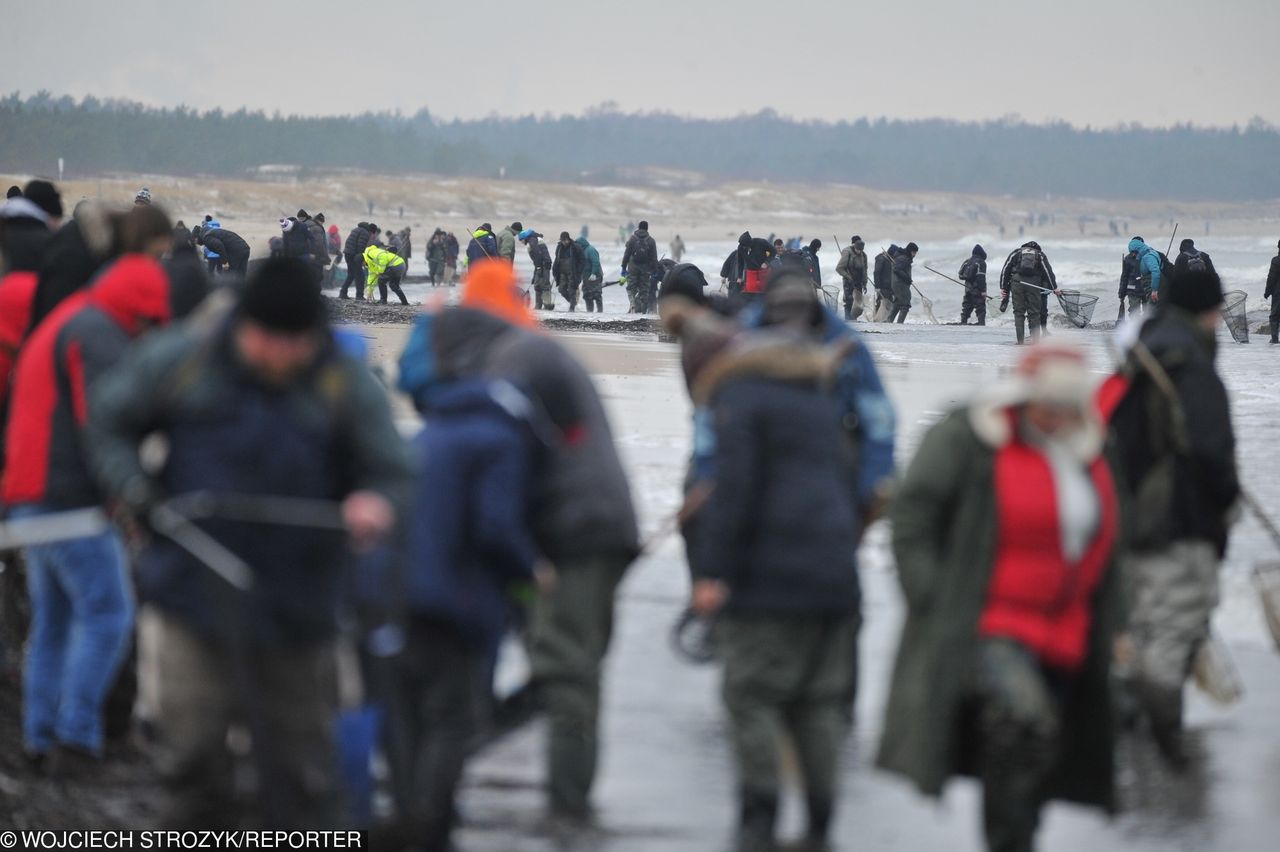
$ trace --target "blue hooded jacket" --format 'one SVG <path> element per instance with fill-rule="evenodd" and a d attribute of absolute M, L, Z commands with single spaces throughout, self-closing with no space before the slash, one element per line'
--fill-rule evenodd
<path fill-rule="evenodd" d="M 1162 275 L 1162 261 L 1159 253 L 1140 239 L 1134 238 L 1128 243 L 1129 252 L 1136 252 L 1138 256 L 1139 271 L 1144 277 L 1150 275 L 1152 293 L 1158 293 Z"/>
<path fill-rule="evenodd" d="M 531 580 L 538 553 L 529 524 L 529 493 L 538 449 L 528 422 L 529 400 L 511 383 L 484 379 L 465 379 L 437 384 L 427 397 L 419 397 L 426 423 L 412 445 L 416 455 L 416 479 L 407 538 L 403 597 L 408 613 L 451 622 L 476 649 L 493 654 L 509 622 L 510 590 Z"/>

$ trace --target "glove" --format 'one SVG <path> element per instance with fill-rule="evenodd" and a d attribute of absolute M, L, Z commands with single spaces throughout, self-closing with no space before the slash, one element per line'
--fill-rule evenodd
<path fill-rule="evenodd" d="M 1009 303 L 1009 296 L 1007 292 L 1002 292 L 1002 298 L 999 307 L 1000 312 L 1003 313 L 1007 311 Z"/>

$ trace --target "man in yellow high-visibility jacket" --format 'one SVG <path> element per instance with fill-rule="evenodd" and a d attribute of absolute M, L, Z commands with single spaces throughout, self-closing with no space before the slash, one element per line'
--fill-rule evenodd
<path fill-rule="evenodd" d="M 407 269 L 405 258 L 381 246 L 371 244 L 362 252 L 367 270 L 366 296 L 371 300 L 375 283 L 380 291 L 380 303 L 386 304 L 388 299 L 388 285 L 399 298 L 402 304 L 407 305 L 408 301 L 400 286 Z"/>

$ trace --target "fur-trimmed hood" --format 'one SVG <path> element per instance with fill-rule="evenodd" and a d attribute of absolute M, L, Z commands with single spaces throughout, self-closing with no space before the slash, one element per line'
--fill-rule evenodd
<path fill-rule="evenodd" d="M 847 353 L 849 342 L 841 341 L 831 345 L 821 345 L 790 335 L 771 332 L 757 332 L 740 337 L 708 362 L 695 378 L 691 391 L 695 405 L 705 406 L 723 383 L 735 378 L 752 377 L 789 383 L 828 387 L 833 383 L 837 369 Z"/>
<path fill-rule="evenodd" d="M 1016 411 L 1025 404 L 1035 401 L 1062 401 L 1051 398 L 1059 394 L 1074 396 L 1079 388 L 1066 386 L 1076 380 L 1064 376 L 1055 387 L 1056 377 L 1042 378 L 1034 384 L 1024 377 L 1016 375 L 1002 380 L 988 390 L 981 393 L 967 407 L 968 420 L 979 440 L 994 449 L 1004 447 L 1013 440 L 1016 426 Z M 1104 448 L 1106 433 L 1101 415 L 1094 401 L 1094 393 L 1088 392 L 1081 404 L 1083 427 L 1068 443 L 1080 462 L 1090 463 L 1100 456 Z"/>

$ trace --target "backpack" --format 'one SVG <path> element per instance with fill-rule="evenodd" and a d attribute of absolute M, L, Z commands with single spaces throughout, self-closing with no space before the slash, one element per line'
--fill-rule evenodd
<path fill-rule="evenodd" d="M 976 274 L 975 264 L 972 257 L 965 261 L 959 269 L 957 277 L 962 281 L 968 283 Z"/>
<path fill-rule="evenodd" d="M 1017 269 L 1021 275 L 1035 277 L 1040 274 L 1040 253 L 1037 249 L 1030 247 L 1024 247 L 1019 250 L 1019 255 Z"/>
<path fill-rule="evenodd" d="M 804 250 L 792 250 L 783 250 L 779 257 L 779 266 L 785 269 L 811 276 L 813 271 L 812 255 Z"/>
<path fill-rule="evenodd" d="M 637 239 L 631 258 L 632 263 L 639 268 L 651 268 L 657 265 L 658 260 L 655 241 L 647 235 L 642 238 Z"/>
<path fill-rule="evenodd" d="M 1187 272 L 1203 273 L 1207 268 L 1204 257 L 1200 252 L 1196 251 L 1192 253 L 1188 254 L 1187 267 Z"/>
<path fill-rule="evenodd" d="M 1161 275 L 1161 281 L 1166 282 L 1172 279 L 1175 271 L 1174 264 L 1170 262 L 1167 256 L 1163 253 L 1156 251 L 1160 261 Z"/>

